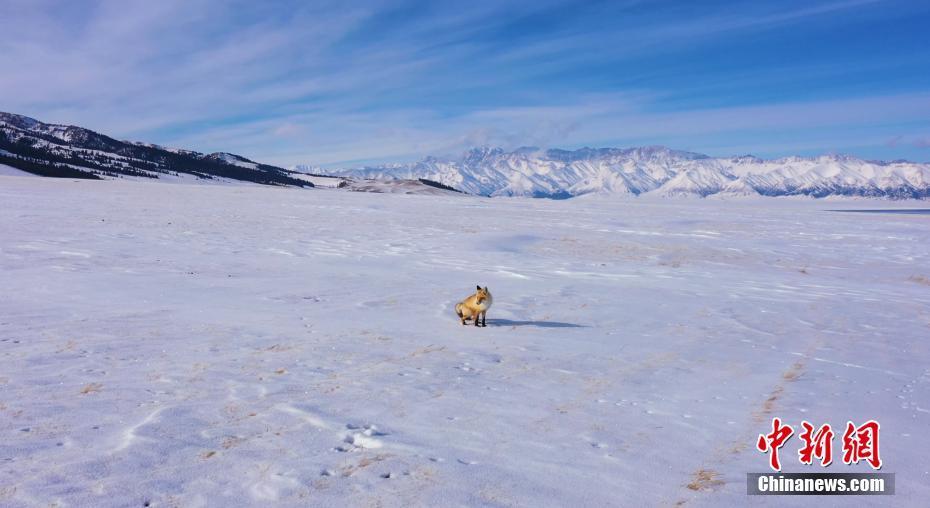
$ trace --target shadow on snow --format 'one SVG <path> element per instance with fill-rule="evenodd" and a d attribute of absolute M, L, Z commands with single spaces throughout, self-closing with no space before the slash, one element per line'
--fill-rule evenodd
<path fill-rule="evenodd" d="M 496 318 L 494 319 L 488 319 L 488 326 L 527 326 L 547 328 L 583 328 L 587 326 L 571 323 L 552 321 L 527 321 L 513 320 Z"/>

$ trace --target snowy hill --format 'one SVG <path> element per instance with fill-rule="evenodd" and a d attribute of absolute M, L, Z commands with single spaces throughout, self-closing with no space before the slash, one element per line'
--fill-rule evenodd
<path fill-rule="evenodd" d="M 481 148 L 470 150 L 457 159 L 428 158 L 416 163 L 329 171 L 333 175 L 377 179 L 406 179 L 427 178 L 469 193 L 493 196 L 569 197 L 592 193 L 671 196 L 733 196 L 760 195 L 771 196 L 804 195 L 816 197 L 839 196 L 881 197 L 898 199 L 930 197 L 930 165 L 898 161 L 894 162 L 866 161 L 844 155 L 828 155 L 817 157 L 788 157 L 769 161 L 750 156 L 718 158 L 660 147 L 640 147 L 625 149 L 610 148 L 567 150 L 523 148 L 510 152 L 497 148 Z"/>
<path fill-rule="evenodd" d="M 434 195 L 438 196 L 445 195 L 459 196 L 464 195 L 462 192 L 426 179 L 410 180 L 393 179 L 391 180 L 368 180 L 348 179 L 340 187 L 351 191 L 362 192 L 397 194 Z"/>
<path fill-rule="evenodd" d="M 364 179 L 348 177 L 328 176 L 291 170 L 289 176 L 299 180 L 308 182 L 321 189 L 338 189 L 347 191 L 392 194 L 435 195 L 445 195 L 462 196 L 462 192 L 436 182 L 425 179 Z"/>
<path fill-rule="evenodd" d="M 287 170 L 254 162 L 238 155 L 227 153 L 202 154 L 194 151 L 167 148 L 152 144 L 122 141 L 79 127 L 44 123 L 25 116 L 0 112 L 0 163 L 26 172 L 44 176 L 91 179 L 134 178 L 154 180 L 241 181 L 263 184 L 313 187 L 312 183 L 290 177 Z"/>

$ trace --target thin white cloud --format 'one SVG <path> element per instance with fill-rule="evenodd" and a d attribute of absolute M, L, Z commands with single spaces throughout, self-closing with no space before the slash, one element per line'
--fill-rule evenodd
<path fill-rule="evenodd" d="M 752 106 L 663 108 L 668 90 L 625 89 L 545 88 L 545 81 L 562 70 L 693 44 L 731 32 L 757 30 L 805 22 L 870 6 L 872 0 L 785 5 L 749 3 L 691 16 L 680 7 L 667 15 L 624 19 L 658 7 L 640 2 L 580 6 L 557 0 L 537 3 L 481 2 L 468 9 L 440 2 L 425 4 L 422 9 L 393 2 L 342 3 L 222 2 L 215 0 L 165 0 L 157 2 L 11 2 L 0 4 L 0 68 L 13 70 L 0 79 L 0 109 L 33 115 L 43 120 L 86 126 L 116 136 L 208 151 L 224 150 L 275 163 L 337 164 L 363 160 L 415 158 L 432 153 L 452 153 L 474 144 L 558 146 L 688 141 L 694 147 L 722 145 L 700 141 L 715 133 L 727 136 L 792 132 L 926 121 L 927 94 L 888 94 L 806 102 L 785 100 Z M 594 14 L 592 26 L 555 21 L 585 9 Z M 719 85 L 749 87 L 767 77 L 747 74 Z M 842 66 L 813 70 L 798 62 L 805 75 L 843 72 Z M 524 25 L 550 22 L 551 28 L 535 34 Z M 595 15 L 609 6 L 619 18 Z M 651 71 L 631 69 L 645 76 Z"/>
<path fill-rule="evenodd" d="M 554 106 L 485 109 L 454 117 L 438 115 L 428 110 L 366 113 L 310 113 L 208 130 L 192 138 L 197 144 L 238 145 L 252 155 L 280 164 L 304 162 L 333 165 L 376 159 L 415 158 L 424 154 L 454 154 L 471 146 L 486 145 L 514 148 L 521 146 L 566 147 L 583 145 L 626 146 L 634 144 L 672 144 L 676 147 L 722 154 L 720 141 L 708 141 L 708 137 L 739 139 L 750 133 L 757 139 L 784 138 L 786 132 L 792 133 L 799 150 L 807 149 L 813 131 L 822 147 L 849 146 L 848 129 L 880 128 L 885 125 L 925 120 L 930 114 L 930 94 L 902 94 L 897 95 L 821 101 L 787 102 L 765 105 L 654 112 L 648 95 L 608 97 L 594 96 L 577 103 Z M 268 151 L 264 148 L 282 123 L 300 127 L 313 134 L 301 140 L 300 147 L 281 147 Z M 740 152 L 771 152 L 772 141 L 761 142 L 732 145 Z"/>

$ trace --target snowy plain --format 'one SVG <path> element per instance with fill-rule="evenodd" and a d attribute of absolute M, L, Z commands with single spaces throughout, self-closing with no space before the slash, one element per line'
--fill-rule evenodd
<path fill-rule="evenodd" d="M 914 207 L 912 203 L 794 199 L 626 199 L 590 196 L 565 201 L 356 193 L 332 190 L 0 177 L 0 506 L 419 506 L 922 506 L 930 494 L 930 215 L 835 213 L 826 209 Z M 880 421 L 883 471 L 897 473 L 895 497 L 747 497 L 745 473 L 767 471 L 767 457 L 753 449 L 757 435 L 769 431 L 773 415 L 792 425 Z M 461 327 L 451 309 L 478 284 L 489 286 L 495 300 L 485 328 Z M 801 466 L 796 435 L 781 451 L 785 472 L 867 472 L 868 465 Z"/>

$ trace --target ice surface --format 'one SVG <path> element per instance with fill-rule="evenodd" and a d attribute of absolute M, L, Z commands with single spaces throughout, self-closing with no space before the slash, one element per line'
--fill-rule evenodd
<path fill-rule="evenodd" d="M 855 505 L 923 506 L 930 492 L 926 434 L 930 421 L 930 228 L 927 216 L 829 213 L 824 202 L 805 200 L 621 200 L 593 197 L 564 201 L 334 192 L 249 186 L 158 185 L 139 182 L 0 177 L 0 506 L 154 506 L 348 506 L 593 506 L 848 505 L 850 497 L 746 497 L 744 473 L 766 471 L 768 458 L 752 448 L 774 415 L 793 425 L 880 421 L 884 472 L 897 472 L 896 497 L 853 498 Z M 461 327 L 452 307 L 478 284 L 488 286 L 495 297 L 486 328 Z M 796 436 L 781 452 L 785 471 L 822 471 L 798 464 Z M 827 472 L 868 471 L 836 460 Z"/>

